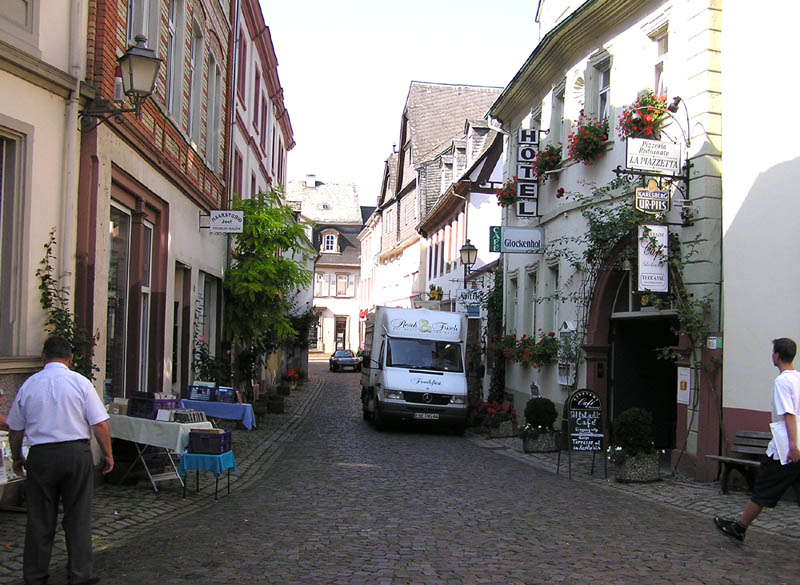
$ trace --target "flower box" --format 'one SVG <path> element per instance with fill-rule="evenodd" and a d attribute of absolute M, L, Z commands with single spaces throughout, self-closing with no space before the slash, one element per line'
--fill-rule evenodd
<path fill-rule="evenodd" d="M 626 456 L 615 462 L 615 478 L 617 482 L 626 483 L 643 483 L 657 481 L 660 479 L 659 467 L 659 453 L 640 454 L 633 456 Z"/>
<path fill-rule="evenodd" d="M 500 423 L 498 426 L 489 428 L 489 438 L 499 438 L 514 437 L 517 433 L 515 423 L 509 420 Z"/>
<path fill-rule="evenodd" d="M 535 438 L 532 434 L 528 434 L 523 437 L 523 452 L 528 453 L 535 453 L 554 452 L 559 450 L 559 445 L 560 433 L 556 431 L 540 432 Z"/>

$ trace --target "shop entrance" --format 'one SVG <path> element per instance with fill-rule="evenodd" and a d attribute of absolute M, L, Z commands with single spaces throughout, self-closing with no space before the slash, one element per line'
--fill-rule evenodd
<path fill-rule="evenodd" d="M 643 317 L 613 319 L 611 323 L 611 378 L 609 382 L 609 411 L 612 421 L 623 411 L 632 407 L 639 407 L 650 411 L 653 416 L 655 446 L 660 449 L 671 449 L 675 447 L 677 369 L 673 361 L 658 358 L 660 348 L 677 345 L 678 337 L 673 331 L 676 325 L 675 318 L 667 316 Z"/>
<path fill-rule="evenodd" d="M 338 315 L 335 319 L 335 350 L 347 349 L 346 344 L 347 317 L 338 317 Z"/>

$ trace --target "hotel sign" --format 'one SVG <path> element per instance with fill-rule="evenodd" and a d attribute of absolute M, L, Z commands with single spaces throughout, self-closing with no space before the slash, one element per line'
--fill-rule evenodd
<path fill-rule="evenodd" d="M 681 170 L 681 148 L 678 143 L 657 141 L 639 138 L 628 138 L 626 144 L 626 167 L 632 169 L 657 172 L 663 174 L 679 174 Z"/>

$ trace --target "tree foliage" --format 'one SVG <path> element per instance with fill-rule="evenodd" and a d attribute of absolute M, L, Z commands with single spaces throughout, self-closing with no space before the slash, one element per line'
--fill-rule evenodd
<path fill-rule="evenodd" d="M 289 314 L 290 302 L 297 289 L 309 286 L 313 272 L 305 267 L 305 263 L 314 254 L 307 232 L 310 224 L 297 221 L 293 209 L 280 203 L 280 192 L 272 191 L 268 193 L 255 195 L 251 199 L 237 200 L 232 209 L 244 211 L 243 231 L 235 236 L 231 267 L 226 273 L 224 282 L 226 319 L 229 334 L 238 344 L 261 354 L 272 352 L 284 341 L 297 335 Z"/>

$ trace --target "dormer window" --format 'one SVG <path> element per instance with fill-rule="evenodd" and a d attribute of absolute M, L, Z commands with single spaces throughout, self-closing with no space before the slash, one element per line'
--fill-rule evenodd
<path fill-rule="evenodd" d="M 340 252 L 340 249 L 338 239 L 339 234 L 338 231 L 331 229 L 327 229 L 321 233 L 320 252 L 336 254 Z"/>
<path fill-rule="evenodd" d="M 324 237 L 324 244 L 323 251 L 328 252 L 335 252 L 336 237 L 332 234 L 326 234 Z"/>

